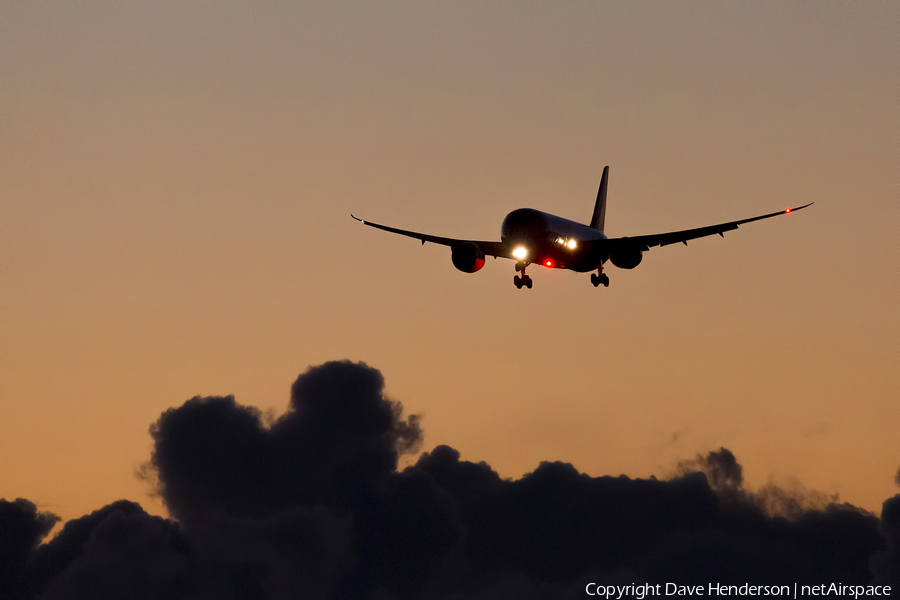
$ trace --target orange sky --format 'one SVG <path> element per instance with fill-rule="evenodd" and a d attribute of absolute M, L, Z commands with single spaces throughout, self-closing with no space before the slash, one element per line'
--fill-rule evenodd
<path fill-rule="evenodd" d="M 900 5 L 894 2 L 611 3 L 389 2 L 372 3 L 5 3 L 0 19 L 0 498 L 26 497 L 68 520 L 124 497 L 161 512 L 132 473 L 150 454 L 148 427 L 165 410 L 195 395 L 235 394 L 240 402 L 280 412 L 287 406 L 289 385 L 307 366 L 332 359 L 362 360 L 384 372 L 390 395 L 424 418 L 425 450 L 443 442 L 511 477 L 530 471 L 542 460 L 564 460 L 593 475 L 665 476 L 680 460 L 724 445 L 736 454 L 751 488 L 772 481 L 822 491 L 874 511 L 893 493 L 900 454 L 898 263 L 900 132 Z M 503 216 L 524 205 L 587 222 L 605 164 L 611 165 L 606 231 L 611 235 L 648 234 L 733 220 L 816 201 L 804 212 L 742 227 L 738 233 L 650 251 L 636 271 L 609 270 L 611 287 L 594 289 L 587 275 L 533 268 L 534 290 L 515 290 L 511 261 L 491 260 L 474 276 L 454 270 L 447 249 L 361 227 L 348 214 L 439 235 L 497 240 Z"/>

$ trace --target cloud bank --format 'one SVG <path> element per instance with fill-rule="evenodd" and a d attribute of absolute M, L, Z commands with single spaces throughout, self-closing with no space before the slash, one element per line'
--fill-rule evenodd
<path fill-rule="evenodd" d="M 743 489 L 742 467 L 726 448 L 682 462 L 671 480 L 589 477 L 567 463 L 546 462 L 518 480 L 504 480 L 488 464 L 465 461 L 450 446 L 439 446 L 421 455 L 415 464 L 398 472 L 398 457 L 419 451 L 423 436 L 417 415 L 404 416 L 402 405 L 385 397 L 382 373 L 364 364 L 339 361 L 310 368 L 292 385 L 289 411 L 275 420 L 229 397 L 196 397 L 164 413 L 150 429 L 155 449 L 142 472 L 165 502 L 172 519 L 148 515 L 138 504 L 122 500 L 66 524 L 55 538 L 40 546 L 58 519 L 25 500 L 0 501 L 0 599 L 148 598 L 201 599 L 431 599 L 438 600 L 583 598 L 585 583 L 778 584 L 837 582 L 849 585 L 900 584 L 900 494 L 886 501 L 881 518 L 821 495 L 799 496 L 771 486 L 755 493 Z"/>

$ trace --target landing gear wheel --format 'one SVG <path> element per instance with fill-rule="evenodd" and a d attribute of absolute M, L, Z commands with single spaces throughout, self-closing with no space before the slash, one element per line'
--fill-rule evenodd
<path fill-rule="evenodd" d="M 531 289 L 532 285 L 532 279 L 525 274 L 524 270 L 521 271 L 521 276 L 517 275 L 514 278 L 514 283 L 519 290 L 524 286 Z"/>
<path fill-rule="evenodd" d="M 597 274 L 591 274 L 591 283 L 596 287 L 602 284 L 605 288 L 609 286 L 609 279 L 607 275 L 603 273 Z"/>

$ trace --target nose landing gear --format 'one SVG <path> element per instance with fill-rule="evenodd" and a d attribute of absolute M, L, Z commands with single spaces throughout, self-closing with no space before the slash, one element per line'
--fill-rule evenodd
<path fill-rule="evenodd" d="M 514 278 L 514 283 L 518 290 L 524 286 L 531 290 L 533 284 L 532 280 L 529 276 L 525 274 L 525 270 L 527 263 L 520 262 L 516 264 L 516 270 L 521 272 L 521 278 L 518 274 Z"/>

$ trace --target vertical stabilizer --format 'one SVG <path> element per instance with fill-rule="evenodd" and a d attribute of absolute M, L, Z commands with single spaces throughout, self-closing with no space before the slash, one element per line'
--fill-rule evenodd
<path fill-rule="evenodd" d="M 606 206 L 609 166 L 606 166 L 603 171 L 599 189 L 590 225 L 593 228 L 601 232 L 604 232 L 605 222 Z"/>

